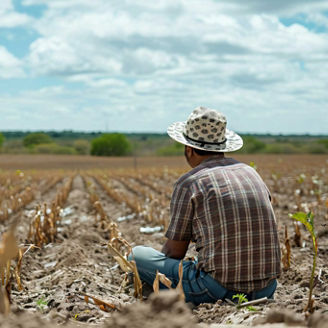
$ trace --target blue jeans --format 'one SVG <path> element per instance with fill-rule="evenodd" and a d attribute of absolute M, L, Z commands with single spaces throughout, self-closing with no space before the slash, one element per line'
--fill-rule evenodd
<path fill-rule="evenodd" d="M 191 261 L 183 261 L 183 279 L 182 283 L 186 302 L 191 302 L 196 305 L 203 303 L 214 303 L 218 300 L 227 298 L 232 300 L 233 295 L 237 294 L 238 291 L 229 290 L 224 287 L 209 274 L 196 268 L 197 262 Z M 135 246 L 131 255 L 129 255 L 128 260 L 135 260 L 141 280 L 152 286 L 155 278 L 157 270 L 172 281 L 172 287 L 175 288 L 179 281 L 179 277 L 178 273 L 180 260 L 169 258 L 162 253 L 150 247 L 142 246 Z M 260 290 L 248 294 L 244 293 L 249 301 L 255 299 L 264 297 L 273 298 L 277 283 L 275 279 L 270 282 L 268 286 Z M 164 285 L 160 284 L 160 289 L 166 289 Z"/>

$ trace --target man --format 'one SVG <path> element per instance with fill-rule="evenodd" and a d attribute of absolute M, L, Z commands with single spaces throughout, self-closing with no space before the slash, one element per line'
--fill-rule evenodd
<path fill-rule="evenodd" d="M 168 133 L 171 138 L 185 145 L 185 157 L 192 170 L 185 174 L 176 182 L 171 201 L 171 219 L 166 235 L 167 239 L 161 253 L 149 247 L 136 246 L 129 258 L 135 260 L 141 279 L 152 286 L 157 270 L 167 276 L 172 282 L 174 288 L 179 282 L 178 272 L 180 260 L 184 258 L 190 242 L 195 242 L 198 253 L 198 261 L 183 261 L 183 288 L 187 301 L 196 305 L 207 302 L 215 302 L 219 299 L 232 299 L 235 294 L 244 293 L 249 300 L 265 297 L 272 298 L 277 285 L 276 279 L 280 273 L 280 250 L 276 223 L 269 192 L 265 184 L 254 169 L 231 158 L 225 158 L 224 153 L 234 151 L 242 147 L 243 142 L 240 136 L 226 128 L 226 119 L 224 115 L 215 110 L 198 106 L 191 114 L 186 122 L 177 122 L 168 127 Z"/>

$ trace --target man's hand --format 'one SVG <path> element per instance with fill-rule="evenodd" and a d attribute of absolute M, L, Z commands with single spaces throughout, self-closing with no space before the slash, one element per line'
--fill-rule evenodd
<path fill-rule="evenodd" d="M 190 241 L 180 241 L 170 240 L 168 239 L 165 243 L 162 249 L 162 253 L 163 253 L 168 257 L 176 259 L 183 259 L 187 251 Z"/>

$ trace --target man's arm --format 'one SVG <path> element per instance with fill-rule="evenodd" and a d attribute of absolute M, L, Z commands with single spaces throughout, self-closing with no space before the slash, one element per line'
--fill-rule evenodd
<path fill-rule="evenodd" d="M 163 253 L 168 257 L 176 259 L 183 259 L 187 251 L 190 241 L 177 241 L 168 239 L 165 243 L 162 249 L 162 253 Z"/>

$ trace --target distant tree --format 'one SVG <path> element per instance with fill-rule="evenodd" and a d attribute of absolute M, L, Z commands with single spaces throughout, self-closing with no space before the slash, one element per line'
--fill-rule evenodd
<path fill-rule="evenodd" d="M 24 137 L 23 141 L 23 145 L 26 147 L 30 148 L 36 145 L 52 143 L 52 140 L 48 134 L 38 132 L 36 133 L 31 133 Z"/>
<path fill-rule="evenodd" d="M 157 155 L 162 156 L 180 156 L 184 154 L 184 145 L 180 143 L 176 142 L 173 143 L 167 146 L 161 148 L 157 150 Z"/>
<path fill-rule="evenodd" d="M 5 139 L 5 138 L 1 132 L 0 133 L 0 150 L 2 147 L 3 143 Z"/>
<path fill-rule="evenodd" d="M 91 155 L 100 156 L 123 156 L 128 154 L 131 150 L 131 145 L 125 135 L 118 133 L 111 133 L 109 134 L 104 134 L 99 137 L 92 140 L 91 145 Z"/>
<path fill-rule="evenodd" d="M 321 139 L 317 141 L 318 143 L 322 145 L 326 148 L 328 149 L 328 139 Z"/>
<path fill-rule="evenodd" d="M 74 141 L 73 146 L 77 153 L 78 154 L 82 155 L 86 155 L 89 154 L 90 148 L 90 144 L 87 140 L 79 139 Z"/>
<path fill-rule="evenodd" d="M 263 142 L 252 136 L 245 136 L 244 138 L 243 136 L 244 146 L 240 152 L 247 153 L 259 153 L 264 151 L 266 147 L 266 144 Z"/>

